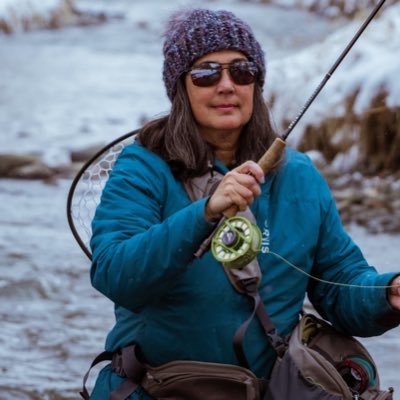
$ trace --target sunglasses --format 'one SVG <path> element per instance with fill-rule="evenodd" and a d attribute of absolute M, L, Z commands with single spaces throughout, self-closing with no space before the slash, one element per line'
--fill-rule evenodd
<path fill-rule="evenodd" d="M 228 69 L 231 78 L 234 83 L 240 85 L 248 85 L 256 81 L 258 70 L 256 65 L 254 62 L 242 60 L 244 61 L 236 61 L 229 63 L 208 62 L 193 66 L 189 70 L 192 82 L 195 86 L 204 87 L 212 86 L 221 80 L 223 69 Z"/>

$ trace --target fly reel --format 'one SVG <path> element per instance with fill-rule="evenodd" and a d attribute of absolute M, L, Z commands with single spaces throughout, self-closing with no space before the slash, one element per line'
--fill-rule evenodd
<path fill-rule="evenodd" d="M 228 267 L 240 269 L 244 267 L 254 259 L 261 248 L 261 239 L 262 237 L 260 229 L 245 218 L 239 216 L 235 216 L 226 220 L 218 229 L 212 239 L 211 248 L 214 257 Z"/>
<path fill-rule="evenodd" d="M 347 384 L 353 393 L 362 394 L 367 388 L 376 385 L 376 373 L 374 368 L 372 364 L 362 356 L 355 355 L 347 357 L 340 363 L 336 366 L 339 373 Z"/>

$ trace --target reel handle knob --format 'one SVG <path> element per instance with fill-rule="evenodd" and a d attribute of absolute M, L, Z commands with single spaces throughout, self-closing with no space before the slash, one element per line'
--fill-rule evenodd
<path fill-rule="evenodd" d="M 225 232 L 224 232 L 221 238 L 221 242 L 226 246 L 229 247 L 234 247 L 238 240 L 238 236 L 236 232 L 232 230 L 230 230 Z"/>

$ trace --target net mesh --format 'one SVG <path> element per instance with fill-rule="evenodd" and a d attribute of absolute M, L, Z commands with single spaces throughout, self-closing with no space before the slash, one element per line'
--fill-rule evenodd
<path fill-rule="evenodd" d="M 75 230 L 86 250 L 90 253 L 90 249 L 89 245 L 92 234 L 91 224 L 95 213 L 96 208 L 99 204 L 102 192 L 109 177 L 111 171 L 121 151 L 128 145 L 134 142 L 136 136 L 131 136 L 119 141 L 99 154 L 80 174 L 70 198 L 69 210 L 71 222 L 73 223 Z"/>

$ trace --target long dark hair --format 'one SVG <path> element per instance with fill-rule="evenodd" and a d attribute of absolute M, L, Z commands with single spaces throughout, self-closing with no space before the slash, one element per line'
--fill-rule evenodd
<path fill-rule="evenodd" d="M 150 121 L 140 130 L 139 137 L 141 144 L 158 155 L 168 163 L 174 175 L 180 180 L 184 180 L 205 174 L 209 169 L 214 157 L 212 148 L 202 138 L 197 127 L 190 105 L 183 79 L 177 82 L 177 91 L 172 103 L 172 107 L 169 115 Z M 254 88 L 253 112 L 249 121 L 245 126 L 240 136 L 236 159 L 237 165 L 249 160 L 258 161 L 272 143 L 277 136 L 272 126 L 269 111 L 262 95 L 262 89 L 257 83 Z"/>

